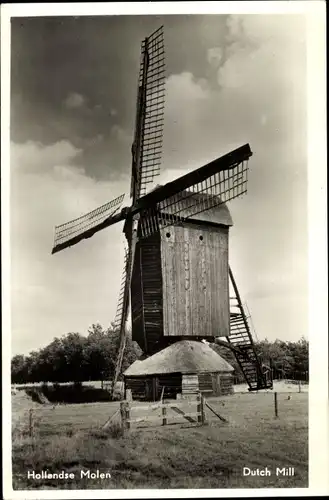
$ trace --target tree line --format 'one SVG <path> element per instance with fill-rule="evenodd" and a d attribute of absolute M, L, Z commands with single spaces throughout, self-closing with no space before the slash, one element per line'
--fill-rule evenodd
<path fill-rule="evenodd" d="M 112 324 L 107 330 L 98 323 L 89 328 L 87 336 L 76 333 L 68 333 L 60 338 L 56 338 L 44 348 L 30 352 L 29 356 L 19 355 L 14 356 L 11 361 L 11 378 L 13 383 L 56 382 L 78 382 L 96 380 L 108 380 L 113 377 L 119 343 L 119 331 L 115 330 Z M 131 335 L 128 331 L 122 367 L 123 371 L 142 354 L 137 344 L 132 341 Z"/>
<path fill-rule="evenodd" d="M 266 339 L 261 341 L 255 342 L 255 348 L 257 355 L 262 363 L 272 368 L 273 379 L 284 379 L 303 380 L 308 381 L 309 371 L 309 342 L 303 337 L 295 342 L 278 340 L 270 341 Z M 214 349 L 232 365 L 235 369 L 235 377 L 238 382 L 243 381 L 243 375 L 233 353 L 224 347 L 215 344 Z"/>
<path fill-rule="evenodd" d="M 103 381 L 111 379 L 114 374 L 116 359 L 119 343 L 119 332 L 114 329 L 113 324 L 106 330 L 98 323 L 89 328 L 87 336 L 76 333 L 68 333 L 60 338 L 56 338 L 47 346 L 36 351 L 32 351 L 29 355 L 15 355 L 11 361 L 11 382 L 18 384 L 40 382 L 77 382 L 97 380 Z M 307 340 L 303 338 L 296 342 L 286 342 L 279 340 L 272 342 L 266 340 L 255 342 L 256 353 L 264 363 L 271 363 L 274 378 L 283 378 L 303 380 L 308 380 L 308 365 L 309 345 Z M 122 368 L 122 372 L 143 354 L 136 342 L 132 341 L 130 331 L 128 333 Z M 232 352 L 223 346 L 212 344 L 213 349 L 231 364 L 235 370 L 235 378 L 237 382 L 243 381 L 243 376 L 236 360 Z"/>

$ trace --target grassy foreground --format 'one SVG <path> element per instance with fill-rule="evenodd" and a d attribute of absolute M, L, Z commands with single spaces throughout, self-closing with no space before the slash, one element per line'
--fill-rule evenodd
<path fill-rule="evenodd" d="M 91 489 L 138 488 L 270 488 L 308 487 L 308 432 L 307 411 L 308 399 L 305 393 L 295 393 L 290 398 L 285 394 L 278 394 L 279 418 L 274 418 L 272 393 L 254 394 L 237 394 L 229 397 L 208 399 L 212 406 L 230 421 L 224 425 L 213 414 L 207 412 L 207 425 L 200 427 L 189 424 L 131 430 L 123 436 L 118 433 L 102 431 L 98 429 L 118 407 L 118 403 L 105 403 L 78 405 L 65 405 L 52 408 L 40 406 L 36 411 L 34 439 L 26 435 L 26 415 L 21 414 L 20 423 L 13 431 L 13 489 Z M 74 479 L 61 480 L 45 479 L 27 479 L 28 470 L 38 473 L 47 470 L 51 473 L 64 471 L 75 475 Z M 272 472 L 272 476 L 242 476 L 243 467 L 263 468 L 267 466 Z M 102 479 L 80 478 L 81 471 L 97 471 L 110 473 L 112 478 Z M 274 475 L 276 467 L 295 467 L 295 475 L 291 477 Z"/>

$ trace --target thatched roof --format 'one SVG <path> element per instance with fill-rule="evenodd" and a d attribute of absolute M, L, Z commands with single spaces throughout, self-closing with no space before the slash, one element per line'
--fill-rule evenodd
<path fill-rule="evenodd" d="M 228 363 L 207 344 L 197 341 L 184 340 L 175 343 L 169 346 L 157 353 L 142 361 L 136 360 L 124 373 L 125 376 L 140 376 L 173 373 L 181 373 L 185 374 L 190 373 L 217 372 L 233 372 L 234 368 Z"/>

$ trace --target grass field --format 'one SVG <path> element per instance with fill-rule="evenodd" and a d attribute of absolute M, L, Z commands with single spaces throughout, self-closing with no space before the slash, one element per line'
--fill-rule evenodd
<path fill-rule="evenodd" d="M 34 438 L 28 437 L 28 408 L 23 404 L 15 410 L 16 418 L 13 433 L 13 489 L 51 489 L 172 488 L 221 488 L 308 487 L 308 396 L 306 392 L 278 393 L 278 419 L 274 416 L 272 392 L 258 393 L 242 393 L 220 398 L 209 398 L 209 403 L 223 416 L 228 419 L 228 424 L 223 423 L 207 410 L 205 427 L 188 424 L 179 424 L 162 427 L 133 429 L 122 436 L 114 422 L 114 428 L 108 432 L 99 429 L 118 407 L 117 402 L 51 406 L 34 405 L 33 411 L 35 423 Z M 61 480 L 45 479 L 35 480 L 26 478 L 29 470 L 39 473 L 43 470 L 52 473 L 63 471 L 74 473 L 75 479 Z M 272 472 L 272 476 L 242 476 L 243 467 L 254 469 L 268 467 Z M 112 478 L 104 479 L 80 478 L 80 471 L 93 471 L 110 472 Z M 276 467 L 295 467 L 295 475 L 291 477 L 274 475 Z"/>

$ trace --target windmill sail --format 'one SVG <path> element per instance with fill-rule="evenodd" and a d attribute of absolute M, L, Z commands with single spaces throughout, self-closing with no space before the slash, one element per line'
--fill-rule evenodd
<path fill-rule="evenodd" d="M 126 326 L 128 314 L 130 298 L 130 288 L 132 269 L 132 264 L 134 257 L 136 242 L 136 233 L 133 228 L 133 219 L 126 220 L 125 229 L 125 233 L 128 245 L 125 255 L 124 271 L 122 280 L 117 312 L 115 320 L 115 325 L 120 328 L 119 339 L 119 346 L 116 363 L 112 386 L 112 397 L 114 394 L 115 386 L 121 371 L 124 351 L 126 343 Z"/>
<path fill-rule="evenodd" d="M 163 28 L 162 26 L 142 42 L 141 51 L 141 61 L 139 77 L 136 116 L 135 136 L 132 151 L 132 169 L 131 196 L 135 202 L 140 196 L 145 194 L 148 186 L 160 172 L 160 168 L 162 149 L 165 91 L 165 80 L 164 39 Z"/>
<path fill-rule="evenodd" d="M 91 237 L 94 234 L 102 229 L 115 223 L 124 218 L 120 213 L 116 218 L 114 215 L 120 208 L 125 195 L 120 195 L 120 196 L 92 211 L 82 216 L 61 225 L 55 227 L 55 231 L 54 242 L 52 252 L 53 254 L 59 251 L 76 244 L 83 239 Z"/>
<path fill-rule="evenodd" d="M 119 339 L 119 346 L 116 363 L 112 387 L 112 395 L 114 394 L 116 382 L 120 374 L 126 341 L 126 324 L 128 315 L 130 292 L 130 283 L 128 278 L 130 274 L 131 260 L 131 245 L 125 249 L 124 266 L 121 283 L 119 297 L 116 314 L 114 322 L 114 327 L 115 331 L 120 330 Z"/>
<path fill-rule="evenodd" d="M 141 49 L 141 61 L 137 100 L 135 134 L 132 150 L 132 162 L 131 195 L 134 204 L 146 191 L 147 187 L 160 172 L 163 128 L 163 116 L 165 92 L 165 72 L 163 27 L 161 27 L 143 41 Z M 125 281 L 123 286 L 120 310 L 122 316 L 117 316 L 116 320 L 120 327 L 120 341 L 112 388 L 112 394 L 114 394 L 115 385 L 121 370 L 122 363 L 126 340 L 126 324 L 129 306 L 132 269 L 136 243 L 136 220 L 139 216 L 138 211 L 126 220 L 125 229 L 124 228 L 128 244 L 128 250 L 125 271 Z"/>
<path fill-rule="evenodd" d="M 238 197 L 247 192 L 248 159 L 252 155 L 249 145 L 245 145 L 199 169 L 159 188 L 156 192 L 151 193 L 144 198 L 151 195 L 155 198 L 153 206 L 148 207 L 141 211 L 141 230 L 142 236 L 149 236 L 160 228 L 165 226 L 178 224 L 182 221 L 208 210 L 228 201 Z"/>
<path fill-rule="evenodd" d="M 114 322 L 114 330 L 116 331 L 120 328 L 121 324 L 121 321 L 123 313 L 125 298 L 125 287 L 127 274 L 128 256 L 128 249 L 126 246 L 124 256 L 124 265 L 121 279 L 119 296 Z"/>

